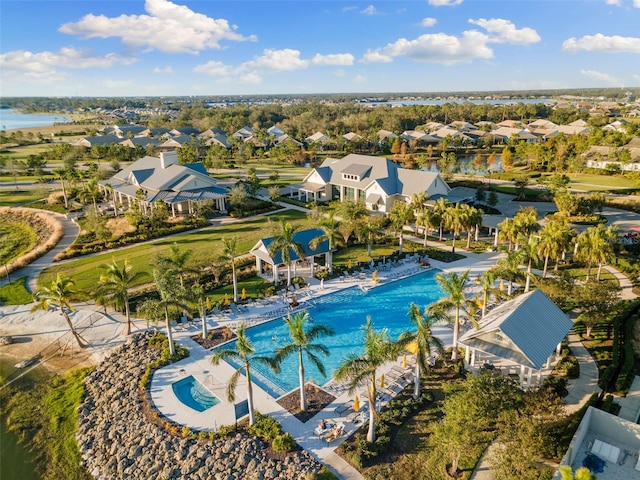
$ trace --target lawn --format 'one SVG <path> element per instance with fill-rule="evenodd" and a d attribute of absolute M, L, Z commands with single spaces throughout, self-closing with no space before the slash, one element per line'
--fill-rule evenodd
<path fill-rule="evenodd" d="M 151 272 L 150 261 L 159 254 L 167 254 L 172 244 L 176 241 L 180 247 L 189 249 L 192 253 L 191 258 L 198 263 L 205 262 L 222 253 L 221 238 L 238 236 L 238 249 L 241 254 L 247 253 L 259 239 L 269 236 L 278 219 L 283 217 L 292 222 L 307 225 L 306 215 L 302 212 L 294 210 L 288 210 L 268 216 L 255 217 L 238 222 L 204 229 L 117 250 L 84 257 L 48 267 L 40 276 L 38 280 L 40 285 L 46 284 L 55 278 L 58 273 L 62 273 L 74 279 L 77 290 L 90 290 L 97 282 L 101 273 L 101 266 L 109 263 L 113 260 L 121 264 L 127 258 L 135 271 Z M 139 283 L 147 283 L 148 279 Z"/>
<path fill-rule="evenodd" d="M 23 277 L 0 287 L 0 305 L 23 305 L 31 303 L 33 299 L 32 295 L 27 290 L 25 286 L 26 277 Z"/>
<path fill-rule="evenodd" d="M 569 186 L 586 190 L 605 190 L 610 188 L 631 189 L 640 189 L 640 183 L 636 180 L 620 176 L 611 176 L 590 174 L 578 173 L 570 173 L 566 175 L 570 176 L 571 182 Z"/>

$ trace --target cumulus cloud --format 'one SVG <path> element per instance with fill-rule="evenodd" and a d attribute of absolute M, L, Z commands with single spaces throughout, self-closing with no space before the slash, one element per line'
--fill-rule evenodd
<path fill-rule="evenodd" d="M 171 66 L 167 66 L 163 68 L 157 67 L 156 67 L 151 71 L 155 74 L 169 74 L 174 72 L 172 67 Z"/>
<path fill-rule="evenodd" d="M 438 21 L 434 18 L 426 17 L 420 22 L 420 25 L 423 27 L 430 27 L 434 26 L 437 22 Z"/>
<path fill-rule="evenodd" d="M 581 70 L 580 72 L 581 74 L 601 81 L 613 85 L 618 86 L 624 83 L 619 79 L 609 74 L 593 70 Z"/>
<path fill-rule="evenodd" d="M 367 63 L 390 63 L 393 61 L 393 57 L 387 54 L 382 53 L 381 48 L 373 51 L 369 50 L 363 55 L 362 62 Z"/>
<path fill-rule="evenodd" d="M 197 73 L 201 73 L 214 76 L 230 76 L 234 74 L 234 67 L 226 65 L 224 63 L 217 61 L 210 61 L 206 63 L 195 67 L 194 67 L 193 71 Z"/>
<path fill-rule="evenodd" d="M 370 5 L 368 6 L 359 13 L 361 13 L 367 15 L 375 15 L 377 12 L 376 8 L 372 5 Z"/>
<path fill-rule="evenodd" d="M 488 20 L 483 18 L 477 20 L 469 19 L 469 23 L 474 24 L 483 28 L 493 35 L 492 41 L 499 43 L 525 44 L 536 43 L 542 40 L 535 30 L 527 27 L 519 29 L 509 20 L 492 18 Z"/>
<path fill-rule="evenodd" d="M 634 0 L 633 4 L 635 8 L 640 8 L 640 0 Z"/>
<path fill-rule="evenodd" d="M 640 53 L 640 38 L 636 37 L 608 36 L 599 33 L 594 35 L 587 35 L 578 39 L 572 37 L 564 41 L 561 49 L 566 52 L 573 53 L 581 50 L 590 51 L 612 53 L 629 52 L 636 53 Z"/>
<path fill-rule="evenodd" d="M 117 64 L 130 65 L 138 60 L 133 57 L 125 57 L 115 54 L 109 54 L 102 56 L 93 56 L 87 51 L 69 47 L 65 47 L 56 52 L 51 52 L 47 51 L 38 53 L 22 50 L 13 51 L 0 55 L 0 68 L 5 70 L 41 72 L 54 70 L 60 68 L 75 69 L 98 68 L 107 68 Z"/>
<path fill-rule="evenodd" d="M 354 61 L 354 56 L 351 54 L 332 54 L 326 55 L 316 54 L 311 60 L 311 65 L 326 66 L 349 66 L 353 65 Z"/>
<path fill-rule="evenodd" d="M 236 32 L 238 26 L 230 25 L 226 19 L 215 19 L 195 12 L 188 7 L 175 4 L 167 0 L 146 0 L 145 7 L 148 15 L 121 15 L 117 17 L 89 14 L 77 21 L 61 25 L 59 31 L 66 34 L 79 35 L 88 38 L 105 38 L 118 37 L 125 45 L 161 51 L 170 54 L 185 53 L 196 54 L 203 50 L 221 48 L 220 41 L 254 41 L 258 38 L 253 35 L 244 36 Z"/>
<path fill-rule="evenodd" d="M 609 5 L 612 5 L 621 6 L 621 0 L 605 0 L 605 3 Z"/>
<path fill-rule="evenodd" d="M 270 72 L 293 71 L 307 68 L 309 61 L 300 58 L 301 54 L 299 50 L 291 49 L 264 49 L 262 55 L 250 61 L 244 63 L 241 68 L 252 70 L 258 70 L 264 72 Z"/>
<path fill-rule="evenodd" d="M 463 0 L 430 0 L 428 1 L 429 5 L 437 7 L 442 6 L 455 6 L 459 5 L 463 3 Z"/>

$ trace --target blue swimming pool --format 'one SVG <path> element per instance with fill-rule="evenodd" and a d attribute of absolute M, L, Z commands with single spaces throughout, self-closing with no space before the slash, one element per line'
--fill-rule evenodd
<path fill-rule="evenodd" d="M 220 403 L 220 400 L 202 384 L 192 376 L 189 376 L 172 384 L 172 389 L 176 396 L 182 403 L 199 412 L 202 412 Z"/>
<path fill-rule="evenodd" d="M 412 301 L 422 308 L 442 297 L 442 291 L 434 278 L 438 270 L 429 271 L 377 287 L 365 292 L 356 286 L 315 299 L 315 305 L 308 308 L 310 316 L 313 320 L 330 326 L 335 330 L 335 335 L 322 338 L 320 342 L 327 346 L 331 356 L 322 359 L 327 375 L 323 376 L 308 359 L 305 359 L 305 372 L 306 380 L 322 385 L 330 379 L 334 370 L 348 354 L 362 351 L 362 327 L 366 321 L 366 316 L 371 315 L 375 329 L 387 328 L 390 338 L 395 340 L 403 332 L 411 329 L 413 325 L 408 317 L 408 306 Z M 255 383 L 275 398 L 277 398 L 298 387 L 298 355 L 293 355 L 281 365 L 281 372 L 276 376 L 267 367 L 252 363 L 252 377 Z M 252 327 L 247 329 L 247 333 L 255 348 L 257 355 L 271 356 L 277 348 L 288 341 L 287 328 L 281 318 L 273 321 Z"/>

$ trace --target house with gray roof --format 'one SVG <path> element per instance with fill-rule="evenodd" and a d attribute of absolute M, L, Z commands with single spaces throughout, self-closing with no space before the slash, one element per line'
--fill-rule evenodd
<path fill-rule="evenodd" d="M 351 154 L 340 159 L 328 158 L 318 167 L 313 170 L 304 178 L 302 183 L 290 187 L 298 192 L 298 199 L 321 202 L 333 200 L 363 202 L 369 210 L 388 213 L 395 201 L 408 201 L 413 194 L 424 192 L 429 196 L 449 194 L 450 188 L 438 173 L 405 169 L 389 159 L 378 157 L 355 154 Z"/>
<path fill-rule="evenodd" d="M 117 144 L 123 141 L 123 138 L 113 134 L 106 134 L 108 135 L 89 136 L 80 138 L 80 139 L 70 142 L 71 146 L 80 146 L 89 148 L 93 146 L 101 146 L 106 145 Z"/>
<path fill-rule="evenodd" d="M 512 372 L 518 375 L 522 386 L 531 387 L 536 376 L 537 383 L 541 383 L 543 369 L 549 368 L 553 360 L 559 357 L 561 342 L 573 326 L 573 322 L 540 290 L 533 290 L 501 304 L 494 308 L 480 322 L 479 329 L 471 329 L 460 336 L 459 346 L 465 346 L 465 363 L 473 369 L 478 365 L 480 357 L 490 364 L 497 363 L 504 366 L 506 374 Z"/>
<path fill-rule="evenodd" d="M 99 182 L 100 188 L 104 191 L 112 191 L 119 204 L 123 205 L 125 209 L 132 207 L 136 202 L 140 207 L 141 211 L 146 214 L 153 210 L 157 202 L 162 201 L 169 206 L 172 216 L 193 214 L 195 204 L 207 201 L 212 201 L 217 211 L 226 212 L 226 205 L 228 194 L 228 190 L 217 185 L 216 180 L 210 177 L 201 163 L 179 165 L 177 152 L 161 152 L 160 158 L 147 156 L 138 160 L 128 167 L 120 171 L 110 178 Z M 106 192 L 109 196 L 113 194 Z"/>

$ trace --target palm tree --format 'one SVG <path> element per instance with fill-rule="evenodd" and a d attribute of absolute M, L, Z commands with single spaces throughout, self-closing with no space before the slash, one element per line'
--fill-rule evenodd
<path fill-rule="evenodd" d="M 453 231 L 452 248 L 451 254 L 455 256 L 455 244 L 461 230 L 463 230 L 467 224 L 468 212 L 464 205 L 457 202 L 455 205 L 448 208 L 444 214 L 445 224 L 447 228 Z"/>
<path fill-rule="evenodd" d="M 164 317 L 170 351 L 170 355 L 175 355 L 175 347 L 173 341 L 171 321 L 171 316 L 177 314 L 184 306 L 184 302 L 186 299 L 186 294 L 184 290 L 180 285 L 175 283 L 167 274 L 163 274 L 158 268 L 153 268 L 153 275 L 159 296 L 159 298 L 151 298 L 144 301 L 138 308 L 145 316 L 151 317 L 154 321 Z"/>
<path fill-rule="evenodd" d="M 466 211 L 465 220 L 467 232 L 467 243 L 466 248 L 469 249 L 471 245 L 471 238 L 473 232 L 477 241 L 479 229 L 482 224 L 482 219 L 483 211 L 470 205 L 464 205 Z"/>
<path fill-rule="evenodd" d="M 191 295 L 197 306 L 200 316 L 202 323 L 202 338 L 205 339 L 208 333 L 207 331 L 206 316 L 207 302 L 207 298 L 205 292 L 204 287 L 198 283 L 191 286 Z"/>
<path fill-rule="evenodd" d="M 538 213 L 534 207 L 523 207 L 515 214 L 514 219 L 515 226 L 517 233 L 517 237 L 529 238 L 541 228 L 538 222 Z"/>
<path fill-rule="evenodd" d="M 486 270 L 481 276 L 479 275 L 476 279 L 476 283 L 481 286 L 482 296 L 482 318 L 486 317 L 487 310 L 487 306 L 491 295 L 493 295 L 496 300 L 502 299 L 503 295 L 499 288 L 495 288 L 495 273 L 491 270 Z"/>
<path fill-rule="evenodd" d="M 511 252 L 513 246 L 517 241 L 518 233 L 516 224 L 513 218 L 507 218 L 499 223 L 498 226 L 500 230 L 499 232 L 499 236 L 508 241 L 508 252 Z"/>
<path fill-rule="evenodd" d="M 232 270 L 232 274 L 233 292 L 234 303 L 238 303 L 238 288 L 236 266 L 236 258 L 238 255 L 238 237 L 227 238 L 223 237 L 221 240 L 223 244 L 223 256 L 230 262 Z"/>
<path fill-rule="evenodd" d="M 527 269 L 524 292 L 525 293 L 529 292 L 530 288 L 530 282 L 532 275 L 532 263 L 539 261 L 539 245 L 540 241 L 538 237 L 532 235 L 522 240 L 522 245 L 519 251 L 521 255 L 520 254 L 521 261 L 527 263 Z"/>
<path fill-rule="evenodd" d="M 181 251 L 176 241 L 170 246 L 170 254 L 167 256 L 159 255 L 156 262 L 158 267 L 162 270 L 164 274 L 173 275 L 177 275 L 179 279 L 180 284 L 184 289 L 184 279 L 186 275 L 197 271 L 189 266 L 189 261 L 193 251 L 185 249 L 186 250 Z"/>
<path fill-rule="evenodd" d="M 381 227 L 380 217 L 369 216 L 365 222 L 359 222 L 358 227 L 358 232 L 361 237 L 366 238 L 367 246 L 367 253 L 368 257 L 372 257 L 372 244 L 374 239 L 376 235 L 379 231 Z"/>
<path fill-rule="evenodd" d="M 439 231 L 439 241 L 443 241 L 443 231 L 446 223 L 445 218 L 445 213 L 451 205 L 449 201 L 443 197 L 441 197 L 436 200 L 433 209 L 434 214 L 438 221 Z"/>
<path fill-rule="evenodd" d="M 340 222 L 335 217 L 335 212 L 331 211 L 326 218 L 322 218 L 317 225 L 324 232 L 311 240 L 309 245 L 311 249 L 316 249 L 321 242 L 328 241 L 327 264 L 328 262 L 329 273 L 332 274 L 333 270 L 332 258 L 334 249 L 339 245 L 343 243 L 343 238 L 340 232 Z"/>
<path fill-rule="evenodd" d="M 425 208 L 425 204 L 428 199 L 428 195 L 426 191 L 421 191 L 411 195 L 409 206 L 412 212 L 413 218 L 417 217 L 419 213 Z M 418 230 L 419 224 L 416 222 L 414 231 L 416 236 L 418 235 Z"/>
<path fill-rule="evenodd" d="M 54 177 L 60 179 L 62 189 L 65 208 L 68 208 L 68 198 L 65 185 L 65 181 L 67 178 L 67 170 L 64 168 L 57 168 L 51 171 Z"/>
<path fill-rule="evenodd" d="M 506 257 L 501 258 L 493 268 L 493 269 L 497 277 L 508 281 L 507 295 L 510 297 L 513 292 L 513 282 L 522 277 L 519 267 L 521 264 L 522 252 L 518 250 L 519 251 L 514 251 L 508 252 Z"/>
<path fill-rule="evenodd" d="M 409 317 L 417 329 L 415 332 L 406 332 L 401 335 L 398 343 L 404 346 L 410 344 L 414 344 L 416 349 L 416 358 L 413 399 L 419 398 L 420 394 L 420 380 L 422 371 L 427 371 L 428 367 L 427 360 L 432 354 L 433 350 L 441 354 L 445 351 L 441 340 L 434 336 L 431 329 L 433 323 L 433 319 L 426 317 L 415 303 L 411 303 L 409 307 Z"/>
<path fill-rule="evenodd" d="M 144 272 L 137 272 L 133 273 L 133 268 L 128 259 L 125 259 L 121 267 L 113 258 L 112 263 L 103 265 L 104 273 L 100 277 L 97 288 L 97 294 L 101 298 L 114 303 L 120 307 L 124 307 L 126 319 L 126 328 L 125 335 L 131 335 L 131 319 L 129 299 L 129 290 L 140 282 L 147 274 Z"/>
<path fill-rule="evenodd" d="M 473 316 L 472 311 L 474 307 L 474 303 L 465 297 L 465 291 L 468 281 L 470 270 L 460 274 L 453 272 L 447 275 L 443 273 L 438 273 L 435 278 L 437 282 L 443 290 L 446 296 L 431 305 L 427 308 L 427 314 L 438 319 L 444 319 L 453 324 L 454 328 L 453 333 L 453 349 L 451 359 L 453 361 L 457 361 L 457 348 L 460 326 L 460 317 L 461 311 L 477 327 L 477 323 Z M 455 313 L 452 319 L 450 312 L 453 309 Z"/>
<path fill-rule="evenodd" d="M 438 216 L 434 210 L 427 207 L 423 207 L 419 212 L 416 224 L 422 226 L 424 230 L 424 237 L 423 246 L 427 248 L 428 236 L 428 230 L 434 228 L 439 225 L 439 220 Z"/>
<path fill-rule="evenodd" d="M 586 281 L 589 281 L 592 265 L 594 263 L 598 263 L 598 271 L 596 279 L 600 280 L 601 269 L 603 264 L 609 260 L 613 254 L 613 242 L 617 236 L 617 231 L 615 226 L 604 227 L 604 225 L 600 224 L 595 227 L 589 228 L 577 236 L 577 244 L 576 259 L 588 262 Z"/>
<path fill-rule="evenodd" d="M 368 317 L 364 328 L 364 352 L 359 355 L 355 353 L 350 354 L 334 372 L 334 379 L 339 382 L 348 381 L 348 394 L 353 395 L 358 387 L 364 383 L 368 383 L 367 394 L 369 406 L 369 427 L 366 440 L 371 443 L 375 441 L 375 418 L 377 414 L 375 409 L 376 399 L 376 373 L 379 368 L 386 363 L 397 358 L 402 348 L 399 344 L 388 339 L 387 328 L 379 331 L 374 330 L 371 317 Z"/>
<path fill-rule="evenodd" d="M 235 402 L 235 391 L 240 375 L 244 369 L 247 385 L 247 396 L 249 415 L 249 424 L 254 425 L 255 421 L 251 373 L 250 369 L 251 363 L 255 361 L 269 366 L 275 368 L 272 359 L 265 357 L 255 355 L 255 350 L 251 342 L 246 333 L 246 324 L 241 324 L 236 331 L 237 338 L 233 349 L 226 349 L 218 351 L 212 356 L 212 363 L 217 366 L 221 360 L 231 359 L 242 362 L 242 366 L 236 370 L 229 380 L 227 386 L 227 397 L 229 402 Z"/>
<path fill-rule="evenodd" d="M 549 259 L 555 260 L 555 266 L 554 270 L 557 271 L 558 263 L 563 254 L 569 247 L 575 231 L 570 229 L 565 219 L 560 218 L 548 221 L 540 233 L 539 254 L 544 260 L 543 273 L 542 278 L 546 278 Z"/>
<path fill-rule="evenodd" d="M 77 296 L 79 292 L 74 290 L 75 282 L 70 278 L 58 273 L 56 279 L 52 281 L 48 286 L 43 287 L 35 293 L 35 302 L 30 311 L 34 312 L 38 310 L 47 310 L 51 307 L 56 307 L 63 316 L 72 334 L 81 348 L 87 346 L 86 340 L 76 331 L 70 318 L 68 312 L 75 312 L 74 308 L 70 304 L 71 299 Z"/>
<path fill-rule="evenodd" d="M 331 335 L 335 332 L 330 327 L 319 324 L 312 324 L 309 328 L 305 329 L 305 325 L 310 317 L 308 311 L 300 311 L 293 314 L 290 313 L 284 320 L 288 328 L 291 342 L 278 348 L 275 354 L 274 361 L 278 371 L 280 363 L 294 353 L 298 353 L 299 361 L 300 403 L 301 412 L 307 409 L 305 386 L 305 378 L 303 358 L 303 352 L 316 367 L 321 374 L 325 377 L 325 370 L 324 365 L 317 354 L 321 353 L 328 357 L 329 351 L 326 346 L 319 343 L 314 343 L 319 337 Z"/>
<path fill-rule="evenodd" d="M 295 225 L 288 222 L 284 218 L 280 218 L 280 230 L 274 238 L 268 248 L 269 253 L 273 258 L 280 252 L 282 263 L 287 264 L 287 286 L 291 286 L 291 252 L 295 253 L 301 260 L 304 260 L 304 246 L 295 240 L 295 236 L 300 229 L 300 225 Z"/>
<path fill-rule="evenodd" d="M 397 201 L 393 203 L 389 216 L 390 216 L 393 226 L 399 235 L 399 255 L 403 254 L 404 227 L 410 220 L 413 214 L 412 209 L 405 201 Z"/>

